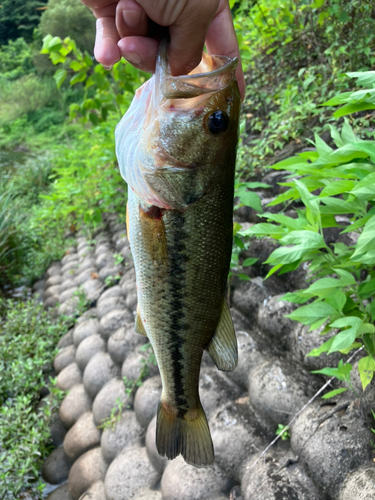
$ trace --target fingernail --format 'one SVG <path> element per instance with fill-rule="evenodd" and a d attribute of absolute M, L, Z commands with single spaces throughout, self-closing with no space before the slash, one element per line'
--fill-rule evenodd
<path fill-rule="evenodd" d="M 135 28 L 140 24 L 142 16 L 142 12 L 140 11 L 130 11 L 124 10 L 122 11 L 125 24 L 130 28 Z"/>
<path fill-rule="evenodd" d="M 142 60 L 141 56 L 138 53 L 134 52 L 130 52 L 132 53 L 127 53 L 123 55 L 125 59 L 133 65 L 135 66 L 139 66 L 142 61 Z"/>
<path fill-rule="evenodd" d="M 103 66 L 105 70 L 110 71 L 112 69 L 112 65 L 107 65 L 109 66 L 102 64 L 102 66 Z"/>

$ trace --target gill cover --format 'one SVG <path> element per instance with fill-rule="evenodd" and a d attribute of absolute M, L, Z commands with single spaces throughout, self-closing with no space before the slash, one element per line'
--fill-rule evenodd
<path fill-rule="evenodd" d="M 232 117 L 238 107 L 233 101 L 233 86 L 238 87 L 233 73 L 238 60 L 220 56 L 210 56 L 204 53 L 200 65 L 188 75 L 175 77 L 171 76 L 167 59 L 167 45 L 164 40 L 160 45 L 155 75 L 138 89 L 129 109 L 116 128 L 116 152 L 121 174 L 130 187 L 145 204 L 157 206 L 161 208 L 182 210 L 202 196 L 212 181 L 226 134 L 230 133 L 235 136 L 231 142 L 236 145 L 237 139 L 238 116 Z"/>

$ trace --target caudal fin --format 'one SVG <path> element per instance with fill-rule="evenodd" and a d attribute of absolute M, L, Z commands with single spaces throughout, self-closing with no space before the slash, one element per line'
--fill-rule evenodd
<path fill-rule="evenodd" d="M 158 408 L 156 438 L 156 444 L 158 451 L 161 456 L 165 456 L 169 459 L 173 459 L 181 454 L 187 463 L 198 467 L 212 464 L 214 460 L 214 454 L 213 445 L 206 416 L 202 407 L 188 410 L 179 416 L 179 409 L 171 406 L 161 401 Z"/>

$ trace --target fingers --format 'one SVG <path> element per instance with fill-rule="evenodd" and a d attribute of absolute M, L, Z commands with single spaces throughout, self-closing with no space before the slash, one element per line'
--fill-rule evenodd
<path fill-rule="evenodd" d="M 97 61 L 107 68 L 112 66 L 121 59 L 120 51 L 117 44 L 119 37 L 115 24 L 114 17 L 104 17 L 97 19 L 96 25 L 96 38 L 94 52 L 95 57 Z"/>
<path fill-rule="evenodd" d="M 122 56 L 137 68 L 147 72 L 153 73 L 155 70 L 156 59 L 158 51 L 158 42 L 154 39 L 148 37 L 138 36 L 129 36 L 118 41 L 118 47 Z"/>
<path fill-rule="evenodd" d="M 208 29 L 206 41 L 206 46 L 210 55 L 224 55 L 230 57 L 236 57 L 239 59 L 239 63 L 236 69 L 236 76 L 242 100 L 245 98 L 245 84 L 238 44 L 234 28 L 231 14 L 228 2 L 225 0 L 220 3 L 218 11 L 211 23 Z"/>
<path fill-rule="evenodd" d="M 146 36 L 147 32 L 148 22 L 147 15 L 143 8 L 134 0 L 119 0 L 116 11 L 116 25 L 120 38 L 131 36 Z"/>

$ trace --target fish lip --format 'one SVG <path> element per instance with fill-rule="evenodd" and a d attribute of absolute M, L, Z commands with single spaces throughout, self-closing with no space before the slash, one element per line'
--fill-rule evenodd
<path fill-rule="evenodd" d="M 218 61 L 224 62 L 222 66 L 206 73 L 198 73 L 178 76 L 166 75 L 162 82 L 162 96 L 167 99 L 186 98 L 195 97 L 204 94 L 217 92 L 227 87 L 234 78 L 234 70 L 239 62 L 237 57 L 231 58 L 224 56 L 218 56 L 214 55 L 209 57 L 211 57 Z M 223 77 L 227 73 L 227 78 Z"/>

